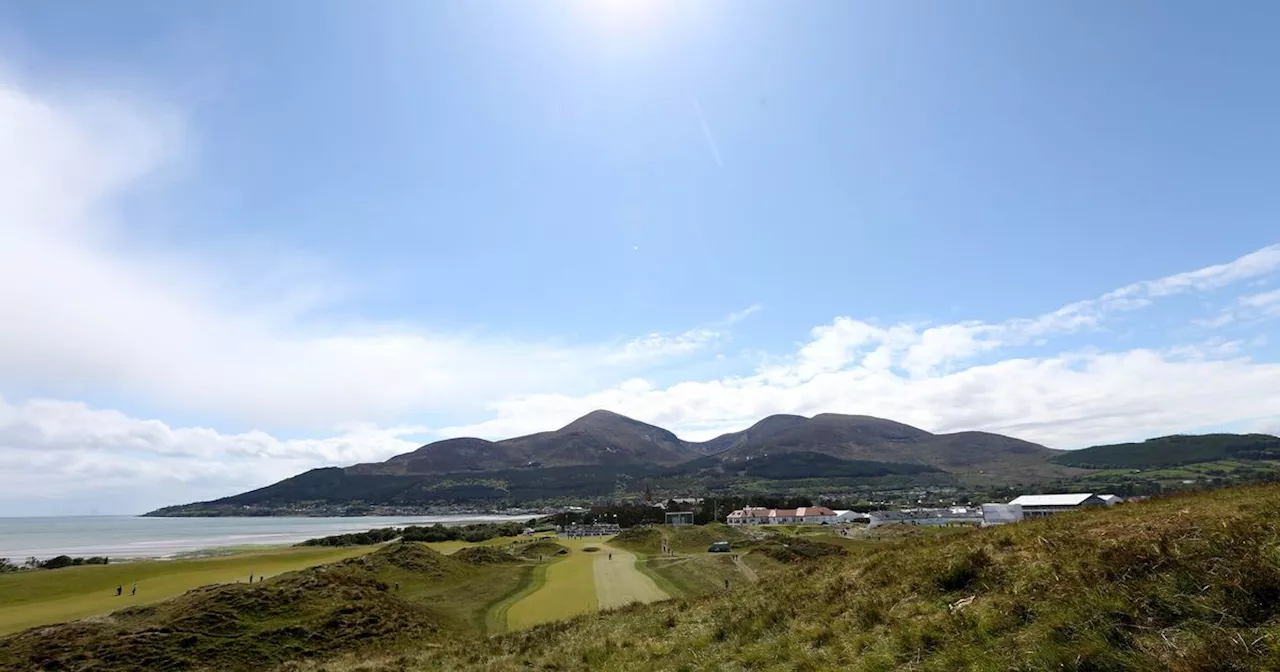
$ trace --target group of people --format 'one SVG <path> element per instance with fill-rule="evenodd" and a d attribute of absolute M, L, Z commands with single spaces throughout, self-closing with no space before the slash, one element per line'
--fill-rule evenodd
<path fill-rule="evenodd" d="M 123 596 L 123 583 L 117 586 L 116 596 Z M 134 583 L 131 589 L 130 596 L 136 596 L 138 587 L 137 588 L 137 583 Z M 249 576 L 249 583 L 254 583 L 255 579 L 255 574 L 251 573 Z M 257 575 L 257 581 L 261 582 L 265 580 L 265 576 Z M 398 590 L 398 583 L 397 588 Z"/>

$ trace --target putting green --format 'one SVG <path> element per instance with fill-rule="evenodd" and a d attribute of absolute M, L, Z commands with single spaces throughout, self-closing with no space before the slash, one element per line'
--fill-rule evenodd
<path fill-rule="evenodd" d="M 204 585 L 248 580 L 249 575 L 269 576 L 361 555 L 374 550 L 377 546 L 335 548 L 317 547 L 298 547 L 239 553 L 228 556 L 186 560 L 125 562 L 103 566 L 82 566 L 59 569 L 21 572 L 0 575 L 0 635 L 31 627 L 74 620 L 108 613 L 124 607 L 158 602 Z M 123 596 L 117 597 L 115 592 L 117 585 L 123 585 Z M 136 597 L 129 594 L 134 583 L 139 587 Z"/>

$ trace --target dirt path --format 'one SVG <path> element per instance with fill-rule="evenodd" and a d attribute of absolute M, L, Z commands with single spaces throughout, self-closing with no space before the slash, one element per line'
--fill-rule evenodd
<path fill-rule="evenodd" d="M 636 568 L 636 555 L 613 547 L 602 546 L 596 555 L 594 566 L 594 575 L 598 607 L 602 609 L 616 608 L 637 601 L 646 603 L 665 599 L 670 596 L 660 589 L 651 579 Z"/>
<path fill-rule="evenodd" d="M 754 583 L 758 581 L 758 577 L 755 571 L 744 562 L 739 555 L 735 554 L 733 557 L 733 561 L 739 570 L 750 582 Z"/>

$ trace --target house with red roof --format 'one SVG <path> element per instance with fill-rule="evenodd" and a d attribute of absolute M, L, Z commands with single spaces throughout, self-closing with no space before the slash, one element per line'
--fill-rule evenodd
<path fill-rule="evenodd" d="M 781 524 L 791 525 L 804 524 L 830 524 L 836 521 L 837 515 L 834 511 L 826 507 L 802 507 L 795 509 L 769 509 L 761 507 L 749 507 L 731 512 L 726 519 L 727 524 L 736 526 L 743 525 L 758 525 Z"/>

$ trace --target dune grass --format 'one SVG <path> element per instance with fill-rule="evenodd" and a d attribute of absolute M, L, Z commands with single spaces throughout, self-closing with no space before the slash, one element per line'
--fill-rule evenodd
<path fill-rule="evenodd" d="M 437 542 L 425 542 L 427 546 L 440 553 L 448 555 L 453 553 L 463 548 L 475 546 L 496 547 L 506 547 L 518 542 L 526 541 L 528 537 L 495 537 L 479 542 L 470 542 L 461 540 L 457 540 Z"/>
<path fill-rule="evenodd" d="M 60 569 L 11 573 L 0 576 L 0 635 L 31 627 L 99 615 L 126 607 L 155 603 L 181 594 L 193 588 L 220 583 L 247 582 L 251 573 L 258 577 L 275 575 L 365 554 L 377 547 L 320 548 L 287 547 L 206 558 L 181 560 L 124 562 L 102 566 L 79 566 Z M 124 595 L 118 598 L 114 592 L 119 584 L 124 586 Z M 135 582 L 139 588 L 136 596 L 128 595 Z"/>

